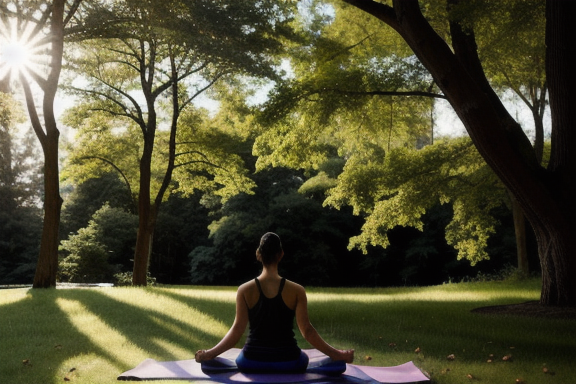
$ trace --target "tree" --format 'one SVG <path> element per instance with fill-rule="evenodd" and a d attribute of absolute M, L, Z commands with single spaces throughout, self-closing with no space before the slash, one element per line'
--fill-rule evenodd
<path fill-rule="evenodd" d="M 546 75 L 550 98 L 552 125 L 552 144 L 550 161 L 545 169 L 541 166 L 530 142 L 519 125 L 508 113 L 487 80 L 478 52 L 473 25 L 464 24 L 457 16 L 449 19 L 451 46 L 423 15 L 419 2 L 414 0 L 394 1 L 392 6 L 374 1 L 345 0 L 345 2 L 374 16 L 394 29 L 406 42 L 429 72 L 460 118 L 479 152 L 518 201 L 536 235 L 542 271 L 542 284 L 541 303 L 547 305 L 576 306 L 576 245 L 573 234 L 576 230 L 576 140 L 574 126 L 576 122 L 575 97 L 576 75 L 573 70 L 576 61 L 575 27 L 572 19 L 576 12 L 576 3 L 567 1 L 547 1 L 546 8 Z M 459 2 L 449 2 L 449 10 L 457 8 Z"/>
<path fill-rule="evenodd" d="M 76 88 L 92 100 L 91 110 L 105 113 L 119 121 L 123 119 L 125 129 L 129 130 L 131 125 L 139 130 L 142 145 L 137 148 L 139 159 L 137 196 L 138 212 L 140 221 L 134 259 L 133 284 L 145 286 L 154 230 L 160 206 L 172 184 L 173 174 L 177 166 L 177 157 L 189 169 L 198 164 L 218 167 L 217 162 L 211 162 L 199 148 L 185 149 L 177 153 L 178 130 L 181 117 L 188 120 L 189 131 L 194 135 L 196 119 L 193 112 L 187 112 L 195 98 L 224 76 L 234 73 L 245 73 L 253 76 L 274 75 L 265 55 L 281 47 L 275 39 L 270 37 L 274 31 L 286 36 L 285 27 L 288 19 L 284 16 L 284 7 L 269 8 L 267 4 L 253 4 L 233 2 L 183 2 L 179 1 L 159 2 L 121 2 L 112 9 L 99 9 L 85 20 L 90 27 L 84 37 L 101 38 L 89 44 L 83 44 L 85 53 L 79 63 L 83 72 L 91 81 L 90 87 Z M 163 165 L 153 164 L 156 146 L 163 140 L 168 158 Z M 153 165 L 163 169 L 157 185 L 153 185 L 154 173 Z M 168 137 L 162 134 L 163 112 L 167 114 Z M 143 98 L 142 103 L 130 92 L 134 89 L 141 90 Z M 202 139 L 193 137 L 184 141 L 189 147 Z M 99 158 L 119 169 L 110 159 Z M 168 106 L 164 112 L 160 105 L 166 101 Z"/>
<path fill-rule="evenodd" d="M 19 43 L 31 45 L 42 55 L 46 51 L 46 65 L 42 67 L 29 67 L 18 72 L 19 80 L 24 93 L 31 124 L 42 147 L 44 158 L 44 215 L 42 235 L 38 260 L 33 287 L 40 288 L 55 286 L 58 260 L 58 232 L 62 199 L 59 193 L 59 181 L 58 148 L 59 132 L 54 112 L 54 106 L 62 65 L 65 27 L 72 19 L 81 0 L 75 0 L 67 7 L 66 0 L 55 0 L 51 2 L 23 1 L 0 1 L 1 17 L 4 25 L 16 25 L 16 35 L 28 39 Z M 43 96 L 41 109 L 44 121 L 42 125 L 34 94 L 38 91 L 32 89 L 31 82 L 35 84 Z M 0 82 L 10 81 L 10 71 Z M 22 65 L 31 65 L 31 61 Z"/>

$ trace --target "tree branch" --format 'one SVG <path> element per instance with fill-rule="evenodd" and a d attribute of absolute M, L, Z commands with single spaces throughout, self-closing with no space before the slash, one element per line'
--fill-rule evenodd
<path fill-rule="evenodd" d="M 310 92 L 309 94 L 317 94 L 321 93 L 325 91 L 348 95 L 363 96 L 416 96 L 446 99 L 444 95 L 431 92 L 423 91 L 351 91 L 343 90 L 332 88 L 323 88 L 323 89 L 315 91 Z"/>
<path fill-rule="evenodd" d="M 124 181 L 129 192 L 130 198 L 135 208 L 137 204 L 134 197 L 129 180 L 119 167 L 117 166 L 111 161 L 105 158 L 98 156 L 93 155 L 95 156 L 85 156 L 77 158 L 78 162 L 83 162 L 83 160 L 87 160 L 94 159 L 99 160 L 111 166 L 112 167 L 120 174 Z"/>
<path fill-rule="evenodd" d="M 45 148 L 46 144 L 47 136 L 43 129 L 39 118 L 36 109 L 35 104 L 30 86 L 27 80 L 21 72 L 20 75 L 20 81 L 24 91 L 26 103 L 30 118 L 32 126 L 43 148 Z"/>
<path fill-rule="evenodd" d="M 74 0 L 73 4 L 71 5 L 64 21 L 63 25 L 66 26 L 68 23 L 72 18 L 76 12 L 80 4 L 83 0 Z"/>
<path fill-rule="evenodd" d="M 396 18 L 396 14 L 394 9 L 389 6 L 375 1 L 361 0 L 343 0 L 344 2 L 364 11 L 379 18 L 391 27 L 400 33 L 401 27 Z"/>

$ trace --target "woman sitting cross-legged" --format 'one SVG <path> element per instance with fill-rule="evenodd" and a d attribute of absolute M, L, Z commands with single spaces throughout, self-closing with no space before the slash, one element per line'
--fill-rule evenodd
<path fill-rule="evenodd" d="M 354 356 L 354 350 L 338 350 L 326 343 L 309 321 L 306 292 L 302 286 L 281 277 L 278 273 L 278 264 L 284 255 L 280 239 L 276 234 L 269 232 L 262 237 L 256 253 L 257 259 L 262 263 L 263 269 L 259 277 L 245 283 L 238 288 L 236 299 L 236 315 L 232 327 L 219 343 L 211 349 L 197 351 L 194 358 L 198 362 L 204 362 L 212 359 L 236 345 L 249 323 L 249 333 L 244 346 L 236 360 L 236 364 L 241 372 L 304 372 L 308 364 L 308 357 L 298 346 L 294 336 L 293 327 L 294 318 L 303 337 L 315 348 L 326 355 L 333 361 L 333 365 L 340 366 L 343 372 L 346 363 L 352 363 Z"/>

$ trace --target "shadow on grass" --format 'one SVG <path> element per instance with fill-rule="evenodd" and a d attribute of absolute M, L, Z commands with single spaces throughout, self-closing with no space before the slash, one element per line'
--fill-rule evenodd
<path fill-rule="evenodd" d="M 96 289 L 60 289 L 36 290 L 30 289 L 24 299 L 2 306 L 0 320 L 1 357 L 0 382 L 23 383 L 39 382 L 48 383 L 62 382 L 65 373 L 75 367 L 65 367 L 68 360 L 81 356 L 90 356 L 104 360 L 118 371 L 106 373 L 105 382 L 115 378 L 118 374 L 135 366 L 147 357 L 163 360 L 183 359 L 182 353 L 191 352 L 185 358 L 190 359 L 198 348 L 214 345 L 222 337 L 202 331 L 202 319 L 193 326 L 161 311 L 146 309 L 114 298 Z M 214 313 L 210 300 L 198 300 L 187 298 L 182 302 L 192 308 L 201 308 L 205 314 Z M 175 355 L 171 350 L 180 350 L 180 355 Z M 111 340 L 106 337 L 116 338 L 122 340 Z M 100 329 L 107 331 L 99 334 Z"/>

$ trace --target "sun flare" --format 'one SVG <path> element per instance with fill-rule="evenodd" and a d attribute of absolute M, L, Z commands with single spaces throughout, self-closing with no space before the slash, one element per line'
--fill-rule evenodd
<path fill-rule="evenodd" d="M 40 43 L 42 36 L 32 34 L 33 29 L 31 24 L 26 25 L 18 31 L 16 22 L 7 22 L 9 23 L 0 22 L 0 81 L 8 76 L 15 78 L 22 74 L 26 75 L 32 71 L 40 73 L 42 65 L 44 48 Z"/>
<path fill-rule="evenodd" d="M 32 55 L 30 50 L 25 44 L 18 42 L 10 42 L 2 47 L 0 54 L 0 60 L 13 69 L 17 69 L 22 67 L 26 67 L 30 65 Z"/>

